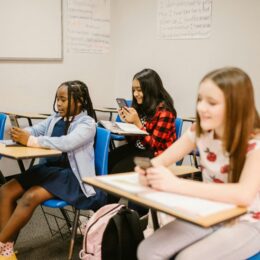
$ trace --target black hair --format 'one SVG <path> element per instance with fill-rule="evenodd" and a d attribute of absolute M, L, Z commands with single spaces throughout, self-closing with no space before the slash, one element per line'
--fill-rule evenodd
<path fill-rule="evenodd" d="M 138 80 L 140 84 L 143 95 L 143 101 L 141 105 L 139 105 L 133 95 L 133 99 L 132 106 L 137 110 L 138 114 L 144 115 L 149 118 L 153 117 L 156 111 L 157 106 L 162 102 L 163 102 L 164 107 L 170 111 L 174 114 L 175 118 L 177 117 L 177 113 L 174 107 L 174 103 L 172 98 L 169 93 L 165 89 L 161 79 L 157 72 L 151 69 L 144 69 L 134 75 L 133 80 Z"/>
<path fill-rule="evenodd" d="M 68 81 L 61 84 L 58 89 L 63 86 L 67 86 L 68 90 L 68 107 L 66 117 L 67 121 L 66 129 L 66 133 L 70 124 L 73 120 L 77 112 L 77 106 L 75 106 L 74 111 L 71 111 L 71 99 L 73 98 L 75 104 L 80 103 L 82 110 L 83 111 L 87 111 L 87 114 L 92 117 L 96 122 L 97 120 L 96 114 L 93 108 L 92 102 L 90 97 L 88 88 L 86 84 L 81 81 L 77 80 L 73 81 Z M 57 94 L 56 92 L 55 99 L 53 104 L 53 108 L 54 112 L 58 112 L 55 107 L 56 104 Z"/>

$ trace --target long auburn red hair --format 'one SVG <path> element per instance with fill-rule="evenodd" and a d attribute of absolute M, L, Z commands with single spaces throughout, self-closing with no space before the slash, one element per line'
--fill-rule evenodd
<path fill-rule="evenodd" d="M 241 69 L 233 67 L 227 67 L 215 70 L 205 75 L 201 81 L 210 80 L 223 91 L 225 98 L 225 122 L 223 140 L 222 138 L 224 151 L 228 153 L 230 157 L 230 163 L 229 182 L 238 182 L 245 162 L 248 142 L 254 133 L 259 132 L 260 126 L 260 119 L 255 105 L 253 85 L 249 76 Z M 200 125 L 200 119 L 198 113 L 196 115 L 197 119 L 196 130 L 197 137 L 204 133 Z"/>

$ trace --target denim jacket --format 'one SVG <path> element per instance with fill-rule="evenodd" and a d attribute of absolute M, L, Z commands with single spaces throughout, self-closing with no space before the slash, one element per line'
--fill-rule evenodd
<path fill-rule="evenodd" d="M 74 174 L 78 180 L 82 190 L 84 194 L 88 197 L 95 195 L 95 191 L 92 186 L 86 184 L 81 181 L 85 177 L 95 176 L 94 153 L 94 140 L 96 131 L 96 127 L 95 122 L 92 118 L 88 116 L 86 112 L 82 112 L 76 116 L 70 126 L 67 134 L 60 137 L 51 137 L 51 136 L 55 123 L 62 118 L 60 116 L 58 113 L 51 116 L 39 123 L 31 127 L 24 128 L 33 136 L 37 137 L 38 144 L 42 147 L 55 149 L 59 150 L 63 152 L 67 152 L 69 162 L 72 170 Z M 44 163 L 45 159 L 41 159 L 39 163 Z"/>

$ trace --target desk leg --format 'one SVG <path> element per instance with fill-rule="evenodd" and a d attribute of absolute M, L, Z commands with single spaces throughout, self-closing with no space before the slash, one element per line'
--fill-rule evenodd
<path fill-rule="evenodd" d="M 152 209 L 151 208 L 151 213 L 152 219 L 154 230 L 160 229 L 159 228 L 159 224 L 157 215 L 157 211 Z"/>
<path fill-rule="evenodd" d="M 29 126 L 32 126 L 32 122 L 31 118 L 27 118 Z"/>
<path fill-rule="evenodd" d="M 111 112 L 110 111 L 109 120 L 110 121 L 112 121 L 112 117 L 113 113 Z"/>
<path fill-rule="evenodd" d="M 18 160 L 18 164 L 22 174 L 23 173 L 25 172 L 25 168 L 23 163 L 21 159 L 20 161 L 18 158 L 17 162 Z"/>

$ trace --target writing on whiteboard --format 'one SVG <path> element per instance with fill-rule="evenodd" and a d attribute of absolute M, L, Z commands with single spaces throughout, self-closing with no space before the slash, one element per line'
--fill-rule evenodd
<path fill-rule="evenodd" d="M 110 0 L 68 0 L 68 13 L 67 36 L 67 52 L 79 53 L 83 52 L 92 53 L 108 53 L 110 46 Z"/>
<path fill-rule="evenodd" d="M 211 27 L 212 5 L 212 0 L 158 0 L 157 23 L 157 32 L 158 38 L 165 39 L 191 39 L 208 38 L 210 35 Z"/>

